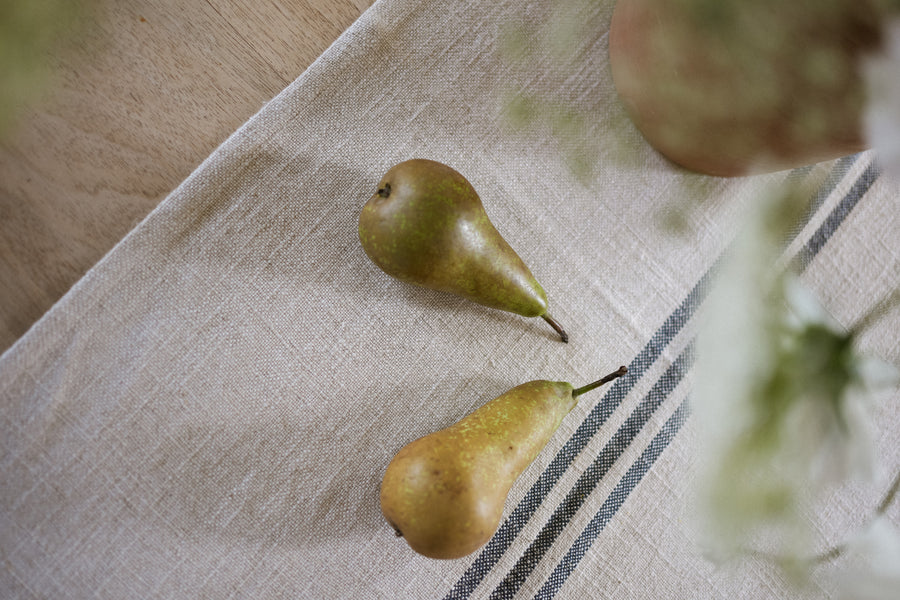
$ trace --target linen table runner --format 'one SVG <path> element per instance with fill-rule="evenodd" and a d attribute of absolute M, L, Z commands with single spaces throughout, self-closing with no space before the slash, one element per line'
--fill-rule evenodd
<path fill-rule="evenodd" d="M 784 247 L 837 320 L 847 326 L 900 282 L 900 186 L 882 174 L 868 152 L 795 172 L 725 180 L 684 173 L 647 148 L 617 102 L 608 67 L 606 41 L 613 2 L 606 0 L 560 9 L 556 3 L 381 0 L 365 13 L 320 59 L 233 135 L 0 359 L 1 436 L 0 595 L 5 598 L 764 598 L 791 596 L 790 583 L 768 562 L 750 559 L 738 571 L 717 569 L 691 537 L 687 516 L 697 435 L 689 403 L 698 317 L 715 272 L 748 207 L 773 185 L 792 180 L 815 181 L 815 211 Z M 583 383 L 626 364 L 628 377 L 583 397 L 545 449 L 512 488 L 497 536 L 464 560 L 436 561 L 415 555 L 382 519 L 377 498 L 382 473 L 394 453 L 407 442 L 450 424 L 507 389 L 535 378 Z M 545 324 L 395 281 L 376 268 L 360 248 L 356 227 L 359 211 L 388 167 L 412 156 L 440 160 L 462 172 L 478 191 L 492 220 L 547 290 L 552 314 L 567 328 L 571 342 L 563 345 Z M 822 547 L 837 543 L 871 511 L 890 473 L 838 494 L 818 518 Z M 878 457 L 889 468 L 900 466 L 900 396 L 894 392 L 876 407 Z M 898 317 L 889 316 L 862 341 L 870 352 L 898 363 Z M 673 206 L 687 206 L 681 233 L 666 225 Z M 812 584 L 811 597 L 832 597 L 825 579 Z"/>

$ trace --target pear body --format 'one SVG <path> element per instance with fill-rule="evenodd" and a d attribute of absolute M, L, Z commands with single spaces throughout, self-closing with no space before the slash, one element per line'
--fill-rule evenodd
<path fill-rule="evenodd" d="M 377 191 L 363 207 L 359 220 L 359 234 L 362 245 L 369 258 L 385 272 L 403 281 L 459 295 L 480 304 L 529 317 L 544 316 L 547 310 L 546 294 L 529 269 L 492 224 L 476 191 L 462 175 L 447 165 L 426 159 L 413 159 L 395 165 L 382 178 Z"/>
<path fill-rule="evenodd" d="M 571 385 L 565 382 L 533 381 L 518 386 L 489 402 L 453 425 L 409 443 L 396 454 L 386 470 L 381 487 L 381 507 L 385 518 L 416 552 L 432 558 L 451 559 L 465 556 L 475 551 L 489 540 L 498 527 L 508 493 L 514 482 L 545 446 L 568 413 L 576 403 Z"/>

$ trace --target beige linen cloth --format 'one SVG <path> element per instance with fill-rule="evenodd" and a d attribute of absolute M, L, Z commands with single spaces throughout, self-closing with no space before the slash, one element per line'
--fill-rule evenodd
<path fill-rule="evenodd" d="M 606 42 L 612 1 L 587 2 L 559 18 L 555 3 L 384 0 L 376 3 L 313 65 L 228 140 L 0 359 L 2 442 L 0 453 L 0 598 L 773 598 L 792 594 L 781 574 L 762 561 L 749 561 L 737 570 L 716 569 L 694 543 L 685 515 L 696 436 L 686 403 L 691 385 L 691 340 L 711 269 L 734 235 L 742 209 L 768 184 L 789 177 L 819 177 L 818 209 L 785 250 L 806 264 L 804 276 L 839 321 L 847 325 L 900 281 L 900 190 L 864 154 L 794 173 L 726 180 L 689 175 L 656 156 L 625 119 L 610 81 Z M 632 369 L 627 379 L 585 396 L 511 491 L 501 529 L 488 546 L 463 560 L 435 561 L 415 555 L 379 515 L 378 490 L 383 469 L 402 444 L 453 422 L 506 389 L 534 378 L 586 383 L 622 364 Z M 388 167 L 411 156 L 441 160 L 465 174 L 479 192 L 494 223 L 539 278 L 572 341 L 563 345 L 543 322 L 489 309 L 393 280 L 367 260 L 356 237 L 357 214 Z M 889 472 L 900 467 L 900 396 L 894 392 L 878 408 L 875 442 L 886 473 L 836 495 L 816 518 L 821 548 L 838 542 L 874 508 Z M 862 341 L 871 353 L 899 362 L 898 319 L 891 316 Z M 682 234 L 664 228 L 666 210 L 686 194 L 695 199 Z M 814 582 L 810 597 L 832 597 L 830 579 Z M 591 170 L 576 177 L 571 157 L 580 157 Z M 512 127 L 525 108 L 537 118 Z"/>

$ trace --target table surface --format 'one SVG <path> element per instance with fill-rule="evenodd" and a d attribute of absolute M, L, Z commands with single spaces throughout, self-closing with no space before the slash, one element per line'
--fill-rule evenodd
<path fill-rule="evenodd" d="M 14 125 L 0 139 L 0 353 L 8 348 L 105 254 L 206 158 L 219 144 L 308 67 L 375 0 L 208 0 L 199 3 L 180 0 L 117 0 L 98 4 L 82 26 L 75 41 L 49 58 L 54 73 L 43 95 L 18 116 Z"/>

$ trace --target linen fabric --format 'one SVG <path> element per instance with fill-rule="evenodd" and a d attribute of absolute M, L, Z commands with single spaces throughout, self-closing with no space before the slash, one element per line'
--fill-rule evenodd
<path fill-rule="evenodd" d="M 791 596 L 791 583 L 767 561 L 754 559 L 725 570 L 708 561 L 691 534 L 689 511 L 698 433 L 690 414 L 694 335 L 717 262 L 740 226 L 743 210 L 773 186 L 794 177 L 815 182 L 817 211 L 786 245 L 785 255 L 802 261 L 804 278 L 839 322 L 847 326 L 900 282 L 900 185 L 881 175 L 872 155 L 863 154 L 793 172 L 725 180 L 689 174 L 666 162 L 644 143 L 617 102 L 606 58 L 610 0 L 559 7 L 557 3 L 379 0 L 306 71 L 223 144 L 0 359 L 2 442 L 0 453 L 0 598 L 763 598 Z M 513 386 L 535 378 L 587 383 L 625 364 L 629 376 L 583 396 L 545 449 L 511 489 L 499 532 L 483 549 L 461 560 L 437 561 L 415 555 L 382 519 L 378 499 L 381 474 L 400 446 L 453 422 Z M 567 328 L 571 342 L 563 345 L 541 319 L 526 319 L 394 280 L 376 268 L 360 248 L 356 228 L 359 211 L 388 167 L 412 156 L 440 160 L 462 172 L 478 191 L 492 220 L 547 290 L 551 314 Z M 839 490 L 813 519 L 822 549 L 838 542 L 869 516 L 900 460 L 900 396 L 894 391 L 876 405 L 874 440 L 882 468 L 871 481 Z M 867 351 L 898 364 L 898 316 L 890 314 L 860 340 Z M 810 597 L 833 597 L 835 582 L 825 575 L 806 589 Z M 674 208 L 683 207 L 681 230 L 668 226 Z"/>

